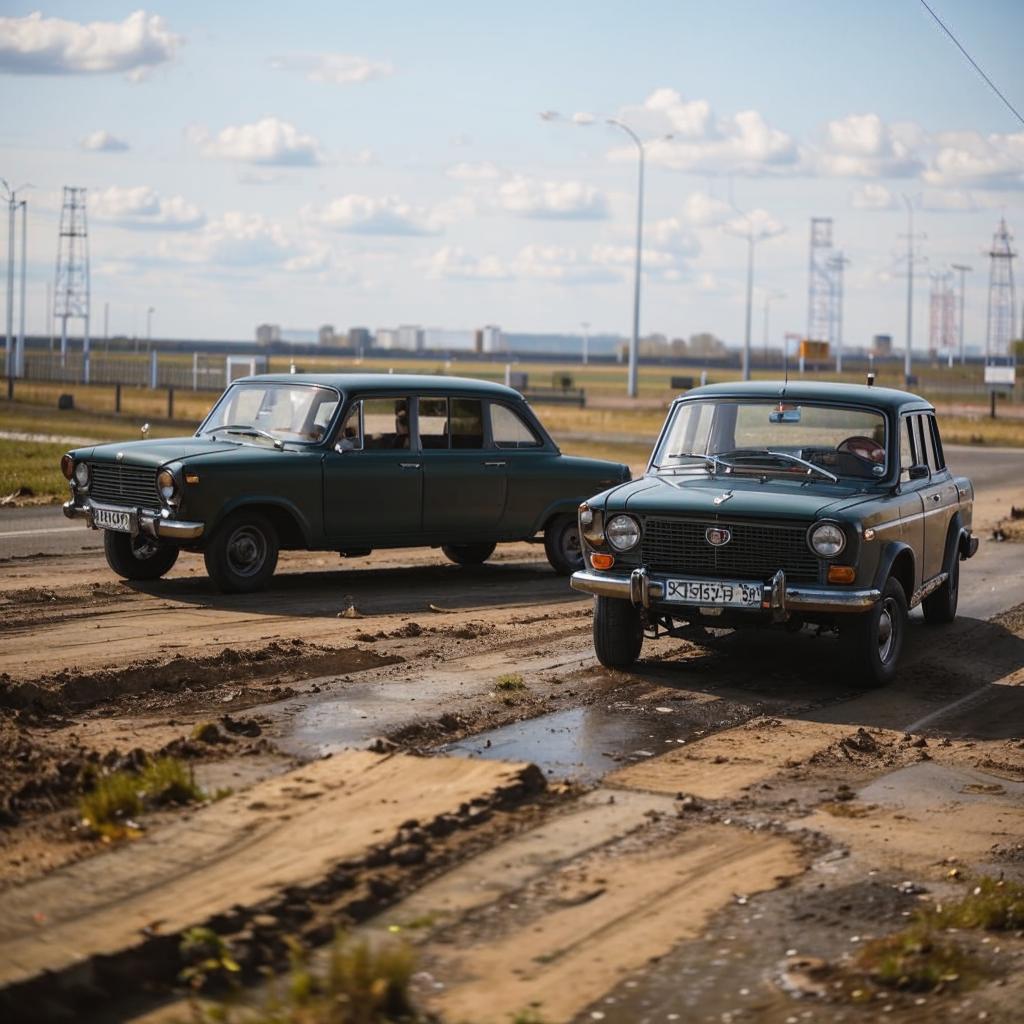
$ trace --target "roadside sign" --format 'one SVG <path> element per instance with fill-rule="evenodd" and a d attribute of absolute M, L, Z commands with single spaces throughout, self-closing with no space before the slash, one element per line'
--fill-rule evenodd
<path fill-rule="evenodd" d="M 984 368 L 984 382 L 990 389 L 999 390 L 1012 390 L 1015 385 L 1015 367 L 1003 365 L 989 365 Z"/>

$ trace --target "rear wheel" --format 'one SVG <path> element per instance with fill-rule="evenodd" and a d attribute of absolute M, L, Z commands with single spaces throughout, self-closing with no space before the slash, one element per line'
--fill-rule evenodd
<path fill-rule="evenodd" d="M 230 516 L 221 526 L 204 552 L 205 563 L 208 574 L 218 589 L 226 593 L 246 593 L 258 590 L 265 586 L 275 571 L 278 556 L 279 544 L 275 528 L 265 517 L 257 513 L 248 513 L 243 510 Z"/>
<path fill-rule="evenodd" d="M 608 668 L 617 669 L 629 668 L 639 656 L 643 641 L 643 632 L 640 613 L 630 602 L 621 599 L 596 596 L 595 601 L 593 623 L 593 640 L 596 655 L 601 664 Z"/>
<path fill-rule="evenodd" d="M 945 624 L 953 621 L 957 614 L 960 569 L 959 560 L 959 550 L 957 546 L 952 552 L 946 581 L 922 602 L 922 608 L 926 622 L 930 624 Z"/>
<path fill-rule="evenodd" d="M 548 561 L 559 575 L 569 575 L 584 568 L 584 562 L 577 518 L 573 515 L 565 515 L 555 518 L 546 528 L 544 537 L 545 551 Z"/>
<path fill-rule="evenodd" d="M 169 571 L 176 562 L 179 552 L 178 548 L 144 536 L 104 530 L 104 552 L 109 566 L 118 575 L 130 580 L 153 580 L 161 577 Z"/>
<path fill-rule="evenodd" d="M 868 612 L 844 617 L 840 625 L 840 640 L 844 648 L 844 660 L 854 681 L 871 686 L 885 685 L 895 678 L 899 659 L 904 642 L 908 619 L 907 600 L 902 585 L 891 576 L 885 584 L 880 601 Z"/>
<path fill-rule="evenodd" d="M 449 560 L 457 564 L 466 566 L 483 564 L 495 550 L 496 545 L 492 543 L 479 543 L 464 545 L 442 545 L 442 551 Z"/>

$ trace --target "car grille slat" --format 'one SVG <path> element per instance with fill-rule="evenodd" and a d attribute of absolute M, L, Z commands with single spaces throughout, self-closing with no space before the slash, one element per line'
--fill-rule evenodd
<path fill-rule="evenodd" d="M 160 509 L 161 503 L 156 484 L 156 470 L 150 468 L 100 463 L 90 463 L 90 496 L 97 501 L 132 507 L 139 506 L 150 509 Z"/>
<path fill-rule="evenodd" d="M 806 531 L 808 524 L 791 526 L 741 522 L 701 521 L 649 518 L 644 522 L 641 549 L 643 563 L 650 571 L 693 576 L 756 580 L 770 578 L 781 568 L 789 581 L 808 583 L 818 580 L 818 559 L 807 546 Z M 720 547 L 713 546 L 706 540 L 705 531 L 711 526 L 728 529 L 732 535 L 730 542 Z"/>

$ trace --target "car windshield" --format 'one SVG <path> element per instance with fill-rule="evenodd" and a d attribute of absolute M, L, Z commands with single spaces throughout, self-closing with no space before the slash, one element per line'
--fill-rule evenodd
<path fill-rule="evenodd" d="M 232 385 L 220 399 L 200 429 L 200 434 L 249 440 L 259 443 L 318 443 L 324 439 L 340 400 L 339 393 L 330 388 L 301 384 L 249 382 Z"/>
<path fill-rule="evenodd" d="M 657 472 L 761 473 L 795 474 L 823 480 L 847 478 L 880 479 L 887 474 L 885 419 L 882 413 L 869 409 L 785 400 L 742 401 L 721 399 L 698 399 L 678 403 L 672 412 L 669 425 L 654 455 L 653 467 Z"/>

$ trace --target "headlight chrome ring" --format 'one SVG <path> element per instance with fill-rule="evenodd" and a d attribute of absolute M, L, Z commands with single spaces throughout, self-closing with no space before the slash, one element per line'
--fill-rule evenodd
<path fill-rule="evenodd" d="M 632 516 L 619 514 L 614 516 L 607 522 L 604 532 L 609 544 L 617 551 L 626 551 L 635 547 L 640 542 L 640 526 Z"/>
<path fill-rule="evenodd" d="M 86 462 L 82 461 L 74 465 L 73 475 L 76 486 L 80 489 L 85 489 L 89 486 L 90 476 L 89 466 Z"/>
<path fill-rule="evenodd" d="M 168 504 L 174 504 L 177 497 L 177 483 L 172 472 L 165 468 L 160 471 L 157 476 L 157 485 L 159 493 L 163 501 Z"/>
<path fill-rule="evenodd" d="M 823 558 L 833 558 L 842 553 L 846 545 L 846 535 L 842 528 L 836 523 L 827 521 L 813 525 L 808 532 L 808 543 L 814 553 Z"/>

